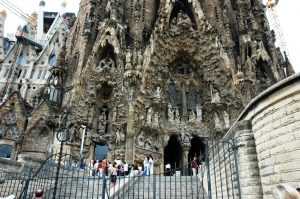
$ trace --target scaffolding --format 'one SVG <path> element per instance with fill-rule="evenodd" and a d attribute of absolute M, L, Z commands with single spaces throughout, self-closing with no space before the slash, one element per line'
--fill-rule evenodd
<path fill-rule="evenodd" d="M 281 51 L 285 56 L 289 57 L 288 49 L 287 46 L 283 33 L 280 23 L 279 18 L 277 12 L 277 8 L 279 1 L 280 0 L 268 0 L 266 5 L 267 9 L 267 13 L 269 18 L 271 28 L 274 30 L 276 37 L 276 42 L 275 44 L 278 48 L 279 46 Z"/>

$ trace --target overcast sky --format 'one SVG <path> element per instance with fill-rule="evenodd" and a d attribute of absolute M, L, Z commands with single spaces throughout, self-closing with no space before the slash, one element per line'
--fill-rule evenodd
<path fill-rule="evenodd" d="M 300 6 L 300 0 L 281 0 L 278 5 L 277 10 L 279 18 L 285 38 L 290 56 L 290 60 L 295 68 L 296 72 L 300 72 L 300 58 L 299 54 L 300 38 L 300 28 L 299 23 L 296 19 L 300 19 L 300 14 L 299 10 Z M 26 13 L 31 14 L 35 10 L 37 11 L 40 0 L 5 0 L 14 4 L 20 9 Z M 13 13 L 9 12 L 8 13 L 5 26 L 5 35 L 8 33 L 14 33 L 18 25 L 25 23 L 18 17 L 16 17 Z M 45 11 L 61 11 L 61 4 L 62 0 L 45 0 L 46 2 Z M 66 11 L 69 12 L 73 12 L 77 13 L 79 5 L 80 0 L 66 0 L 67 4 Z M 0 10 L 6 9 L 0 4 Z"/>

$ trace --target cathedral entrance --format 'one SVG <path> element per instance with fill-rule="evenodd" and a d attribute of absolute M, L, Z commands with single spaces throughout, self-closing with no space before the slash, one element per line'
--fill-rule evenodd
<path fill-rule="evenodd" d="M 171 169 L 180 168 L 181 164 L 182 149 L 180 144 L 178 140 L 176 135 L 172 135 L 169 140 L 167 145 L 164 150 L 164 163 L 165 165 L 169 163 L 171 165 Z"/>
<path fill-rule="evenodd" d="M 199 165 L 203 162 L 205 161 L 204 152 L 205 154 L 205 145 L 202 140 L 201 138 L 197 137 L 193 137 L 191 140 L 191 145 L 188 157 L 190 164 L 192 161 L 195 156 L 197 159 L 197 164 Z M 191 175 L 191 164 L 190 165 L 189 163 L 189 172 Z"/>
<path fill-rule="evenodd" d="M 197 137 L 193 137 L 191 140 L 191 145 L 189 155 L 189 162 L 191 162 L 195 156 L 198 160 L 199 157 L 205 153 L 205 145 L 202 141 L 201 138 Z M 205 160 L 201 157 L 202 158 L 201 161 L 203 161 Z"/>
<path fill-rule="evenodd" d="M 96 160 L 102 160 L 103 158 L 107 158 L 108 152 L 108 146 L 106 145 L 95 145 L 94 154 L 94 155 L 93 159 Z"/>

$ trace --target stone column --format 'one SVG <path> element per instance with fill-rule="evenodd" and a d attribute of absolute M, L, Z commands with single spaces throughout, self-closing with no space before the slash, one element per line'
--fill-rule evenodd
<path fill-rule="evenodd" d="M 94 143 L 91 142 L 89 146 L 89 160 L 93 160 L 94 158 L 94 153 L 95 147 Z"/>
<path fill-rule="evenodd" d="M 181 133 L 180 138 L 182 149 L 182 160 L 181 165 L 182 171 L 183 173 L 181 174 L 187 176 L 188 174 L 188 162 L 189 164 L 188 156 L 191 145 L 191 138 L 190 134 L 187 133 L 185 128 L 183 128 Z"/>
<path fill-rule="evenodd" d="M 125 158 L 128 163 L 133 163 L 134 157 L 134 151 L 133 153 L 134 147 L 134 137 L 135 133 L 134 122 L 134 105 L 133 98 L 132 96 L 128 98 L 130 99 L 129 100 L 128 104 L 129 108 L 128 110 L 127 127 L 126 145 L 126 147 Z M 133 92 L 133 91 L 131 91 L 132 93 L 130 94 L 133 95 Z"/>
<path fill-rule="evenodd" d="M 243 199 L 250 199 L 254 198 L 258 199 L 263 198 L 262 186 L 261 185 L 260 176 L 257 157 L 255 142 L 254 134 L 252 133 L 251 126 L 251 122 L 247 120 L 239 122 L 232 128 L 234 132 L 236 143 L 239 147 L 237 153 L 239 171 L 241 194 L 243 197 Z"/>
<path fill-rule="evenodd" d="M 183 145 L 182 148 L 182 163 L 181 168 L 182 166 L 182 173 L 183 171 L 182 175 L 187 176 L 188 174 L 189 169 L 188 166 L 188 156 L 190 148 L 190 145 Z"/>

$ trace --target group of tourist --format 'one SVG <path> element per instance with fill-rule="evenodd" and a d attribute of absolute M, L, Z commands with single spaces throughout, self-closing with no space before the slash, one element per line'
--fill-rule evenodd
<path fill-rule="evenodd" d="M 90 162 L 82 169 L 86 169 L 88 172 L 89 176 L 97 176 L 102 177 L 104 173 L 106 176 L 111 175 L 112 171 L 112 169 L 113 171 L 115 166 L 116 170 L 116 176 L 125 176 L 129 174 L 129 166 L 126 161 L 116 160 L 112 163 L 111 161 L 107 161 L 106 158 L 101 159 L 103 160 L 90 160 Z"/>
<path fill-rule="evenodd" d="M 152 156 L 150 155 L 149 155 L 145 157 L 144 161 L 140 164 L 135 161 L 132 165 L 129 165 L 126 161 L 116 160 L 112 163 L 111 161 L 107 161 L 105 157 L 101 160 L 90 160 L 88 164 L 85 164 L 81 166 L 81 168 L 86 170 L 89 176 L 95 176 L 102 177 L 104 173 L 106 175 L 104 176 L 109 176 L 111 181 L 112 186 L 115 186 L 117 176 L 126 176 L 130 174 L 130 172 L 135 170 L 138 171 L 140 176 L 144 176 L 153 174 L 154 172 L 154 161 Z"/>

